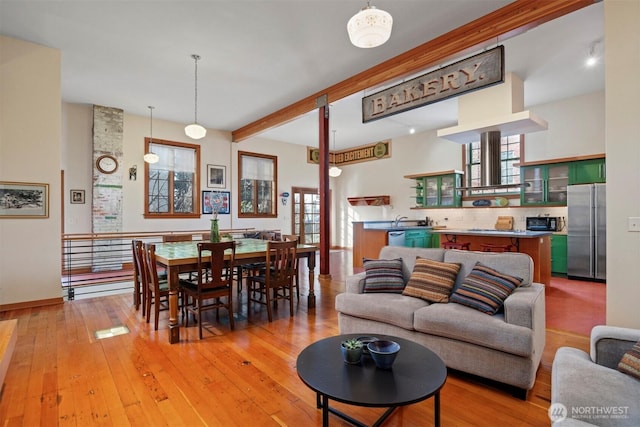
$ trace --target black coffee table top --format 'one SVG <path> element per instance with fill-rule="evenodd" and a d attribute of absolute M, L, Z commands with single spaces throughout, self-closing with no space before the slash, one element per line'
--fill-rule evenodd
<path fill-rule="evenodd" d="M 353 337 L 373 335 L 368 333 L 333 336 L 308 345 L 297 358 L 297 372 L 303 382 L 316 392 L 323 394 L 334 400 L 359 406 L 382 407 L 401 406 L 421 401 L 435 394 L 444 385 L 447 375 L 446 365 L 434 352 L 414 342 L 396 337 L 374 334 L 376 338 L 392 340 L 400 344 L 401 348 L 391 370 L 378 369 L 369 355 L 364 355 L 360 364 L 352 365 L 344 363 L 339 345 L 343 340 Z"/>

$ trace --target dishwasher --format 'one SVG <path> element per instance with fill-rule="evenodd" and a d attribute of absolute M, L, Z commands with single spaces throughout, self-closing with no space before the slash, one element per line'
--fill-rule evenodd
<path fill-rule="evenodd" d="M 405 232 L 406 231 L 403 230 L 399 231 L 389 231 L 388 234 L 388 245 L 391 246 L 405 246 Z"/>

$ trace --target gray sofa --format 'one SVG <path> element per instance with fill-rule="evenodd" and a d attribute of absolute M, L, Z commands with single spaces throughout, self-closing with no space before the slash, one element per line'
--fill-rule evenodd
<path fill-rule="evenodd" d="M 553 427 L 586 426 L 590 425 L 605 426 L 640 426 L 640 380 L 617 370 L 617 366 L 625 352 L 632 348 L 640 339 L 640 330 L 607 326 L 595 326 L 591 332 L 590 355 L 581 350 L 564 346 L 557 350 L 552 367 L 552 412 Z"/>
<path fill-rule="evenodd" d="M 501 272 L 524 278 L 522 284 L 505 301 L 503 310 L 494 315 L 489 315 L 472 308 L 456 303 L 430 303 L 425 300 L 396 293 L 363 293 L 365 272 L 346 277 L 345 293 L 337 295 L 335 303 L 341 333 L 361 333 L 365 335 L 385 334 L 409 339 L 426 346 L 438 354 L 449 368 L 476 375 L 513 386 L 522 391 L 519 395 L 523 398 L 533 386 L 545 343 L 545 294 L 543 284 L 532 283 L 533 265 L 530 256 L 520 253 L 491 253 L 468 251 L 385 246 L 381 250 L 379 259 L 402 258 L 405 284 L 412 272 L 416 257 L 428 258 L 432 260 L 462 264 L 454 285 L 458 287 L 478 261 Z"/>

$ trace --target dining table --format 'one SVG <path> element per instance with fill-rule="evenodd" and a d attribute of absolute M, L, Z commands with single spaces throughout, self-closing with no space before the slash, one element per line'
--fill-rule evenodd
<path fill-rule="evenodd" d="M 185 242 L 175 242 L 157 243 L 155 247 L 156 263 L 166 269 L 169 288 L 169 342 L 172 344 L 180 342 L 180 328 L 178 320 L 178 300 L 179 274 L 197 270 L 198 254 L 198 241 L 187 241 Z M 242 239 L 235 239 L 236 248 L 233 268 L 248 264 L 265 261 L 266 257 L 268 240 L 246 238 Z M 316 252 L 318 249 L 317 245 L 298 243 L 296 252 L 299 259 L 306 258 L 309 275 L 309 293 L 307 297 L 307 303 L 309 308 L 315 307 L 314 279 L 315 275 Z"/>

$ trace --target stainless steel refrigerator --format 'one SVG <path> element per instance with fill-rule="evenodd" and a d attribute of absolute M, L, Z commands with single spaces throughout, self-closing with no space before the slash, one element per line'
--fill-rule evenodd
<path fill-rule="evenodd" d="M 569 277 L 602 281 L 606 280 L 606 184 L 585 184 L 581 185 L 569 185 L 567 195 L 568 216 L 567 221 L 567 254 L 568 258 L 567 271 Z"/>

